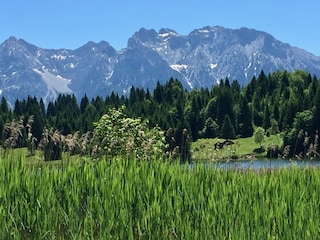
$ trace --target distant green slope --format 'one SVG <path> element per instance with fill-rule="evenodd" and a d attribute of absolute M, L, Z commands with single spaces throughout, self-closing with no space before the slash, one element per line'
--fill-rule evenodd
<path fill-rule="evenodd" d="M 200 139 L 196 141 L 191 144 L 192 157 L 193 161 L 215 161 L 226 160 L 236 158 L 239 160 L 251 158 L 266 158 L 266 150 L 268 146 L 273 144 L 281 147 L 283 143 L 282 138 L 278 135 L 271 135 L 273 136 L 266 137 L 262 144 L 265 151 L 261 152 L 259 148 L 259 144 L 255 143 L 253 138 L 251 137 L 232 140 L 235 144 L 225 146 L 221 149 L 215 150 L 214 144 L 218 142 L 223 142 L 225 139 L 214 138 L 210 139 Z"/>

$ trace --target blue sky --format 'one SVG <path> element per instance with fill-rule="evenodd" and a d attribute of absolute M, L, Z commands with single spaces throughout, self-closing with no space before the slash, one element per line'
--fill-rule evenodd
<path fill-rule="evenodd" d="M 253 0 L 183 0 L 156 0 L 150 1 L 144 0 L 54 0 L 50 1 L 38 0 L 5 0 L 1 2 L 0 15 L 0 44 L 12 35 L 44 48 L 59 48 L 76 49 L 91 40 L 97 42 L 105 40 L 118 50 L 125 47 L 129 38 L 142 27 L 149 29 L 171 28 L 182 34 L 186 35 L 196 28 L 218 25 L 233 29 L 243 27 L 252 28 L 270 33 L 279 40 L 304 49 L 320 57 L 320 0 L 271 0 L 267 1 Z"/>

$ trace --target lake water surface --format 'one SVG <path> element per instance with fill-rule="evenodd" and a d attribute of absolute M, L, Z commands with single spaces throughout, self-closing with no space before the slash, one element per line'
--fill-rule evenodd
<path fill-rule="evenodd" d="M 265 159 L 267 160 L 261 159 L 263 160 L 259 160 L 247 161 L 248 160 L 235 161 L 211 163 L 207 163 L 209 167 L 210 166 L 213 166 L 218 168 L 227 169 L 251 169 L 255 170 L 266 169 L 272 169 L 296 167 L 320 167 L 320 160 L 296 160 L 274 159 Z"/>

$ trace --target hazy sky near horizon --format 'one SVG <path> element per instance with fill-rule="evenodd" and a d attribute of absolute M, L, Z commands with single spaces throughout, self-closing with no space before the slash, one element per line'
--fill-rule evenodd
<path fill-rule="evenodd" d="M 36 0 L 4 0 L 0 6 L 0 44 L 11 36 L 23 39 L 41 48 L 58 48 L 75 49 L 90 41 L 98 42 L 102 40 L 109 42 L 115 49 L 119 50 L 127 46 L 127 40 L 142 27 L 149 29 L 153 29 L 157 31 L 162 28 L 170 28 L 184 35 L 189 34 L 192 30 L 206 26 L 221 26 L 234 29 L 242 27 L 246 27 L 267 32 L 279 40 L 304 49 L 320 57 L 320 0 L 271 0 L 267 1 L 255 0 L 199 0 L 195 1 L 189 0 L 156 0 L 152 1 L 134 0 L 54 0 L 50 1 Z"/>

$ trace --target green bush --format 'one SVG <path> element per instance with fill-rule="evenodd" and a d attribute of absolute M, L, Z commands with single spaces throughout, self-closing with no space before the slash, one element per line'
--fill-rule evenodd
<path fill-rule="evenodd" d="M 257 127 L 253 134 L 254 142 L 260 145 L 260 148 L 262 148 L 262 142 L 264 141 L 265 137 L 265 130 L 261 127 Z"/>
<path fill-rule="evenodd" d="M 118 156 L 133 157 L 150 159 L 155 157 L 159 157 L 164 154 L 165 140 L 164 132 L 158 127 L 149 128 L 147 120 L 143 120 L 139 118 L 135 119 L 127 117 L 125 113 L 125 107 L 123 106 L 118 109 L 113 108 L 109 109 L 107 113 L 103 115 L 99 121 L 94 124 L 94 141 L 93 154 L 97 156 L 109 156 L 113 157 Z"/>

